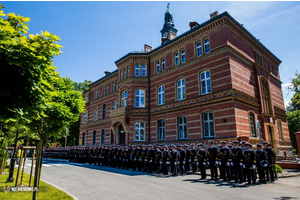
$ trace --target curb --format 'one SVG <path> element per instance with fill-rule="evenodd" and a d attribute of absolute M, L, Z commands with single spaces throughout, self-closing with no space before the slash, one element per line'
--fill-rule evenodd
<path fill-rule="evenodd" d="M 72 194 L 65 190 L 51 183 L 49 183 L 49 182 L 42 179 L 39 179 L 50 185 L 66 193 L 70 196 L 75 200 L 80 200 Z"/>

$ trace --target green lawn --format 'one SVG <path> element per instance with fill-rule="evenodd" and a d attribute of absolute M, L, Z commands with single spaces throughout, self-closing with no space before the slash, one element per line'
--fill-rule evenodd
<path fill-rule="evenodd" d="M 72 200 L 73 198 L 64 192 L 42 181 L 40 181 L 40 188 L 37 197 L 37 199 L 46 200 Z M 3 191 L 5 186 L 7 185 L 10 187 L 14 187 L 16 182 L 12 183 L 6 183 L 6 181 L 8 177 L 8 175 L 0 175 L 0 199 L 7 200 L 31 200 L 32 198 L 32 192 L 12 192 L 4 193 Z M 23 180 L 22 185 L 24 185 L 28 186 L 29 184 L 29 174 L 28 174 L 24 172 Z M 14 181 L 16 181 L 17 168 L 16 170 L 15 168 L 14 177 Z M 32 179 L 32 183 L 31 187 L 33 185 L 33 181 Z M 8 172 L 8 169 L 4 170 Z"/>

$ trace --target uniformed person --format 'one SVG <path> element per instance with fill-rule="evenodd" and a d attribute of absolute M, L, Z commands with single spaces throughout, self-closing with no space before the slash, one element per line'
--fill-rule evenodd
<path fill-rule="evenodd" d="M 170 169 L 170 152 L 168 148 L 168 146 L 164 146 L 163 157 L 163 169 L 164 175 L 168 175 L 169 174 L 171 170 Z"/>
<path fill-rule="evenodd" d="M 267 166 L 268 160 L 266 152 L 263 149 L 262 151 L 262 146 L 261 144 L 257 144 L 257 150 L 255 151 L 256 159 L 256 164 L 259 177 L 259 181 L 260 183 L 264 183 L 266 182 L 265 177 L 265 170 Z"/>
<path fill-rule="evenodd" d="M 187 161 L 185 165 L 186 172 L 189 172 L 191 168 L 191 166 L 190 166 L 192 161 L 191 154 L 191 150 L 189 149 L 189 145 L 185 144 L 184 143 L 184 147 L 186 151 L 186 159 Z"/>
<path fill-rule="evenodd" d="M 191 161 L 192 171 L 195 172 L 197 171 L 197 148 L 196 150 L 195 145 L 193 142 L 191 145 L 191 151 L 190 149 L 191 153 Z"/>
<path fill-rule="evenodd" d="M 233 147 L 231 151 L 232 158 L 232 162 L 233 174 L 235 179 L 235 183 L 242 183 L 243 181 L 242 167 L 243 163 L 243 152 L 241 148 L 238 145 L 239 142 L 236 140 L 234 140 L 233 143 Z"/>
<path fill-rule="evenodd" d="M 179 153 L 179 160 L 178 158 L 179 164 L 179 170 L 181 175 L 185 175 L 186 173 L 185 169 L 186 159 L 186 151 L 183 146 L 183 144 L 182 146 L 181 144 L 177 146 L 180 148 Z"/>
<path fill-rule="evenodd" d="M 172 149 L 172 151 L 170 153 L 170 162 L 172 174 L 172 176 L 174 176 L 178 175 L 178 161 L 177 163 L 179 155 L 175 145 L 171 145 Z"/>
<path fill-rule="evenodd" d="M 155 162 L 157 166 L 157 174 L 161 174 L 159 173 L 163 172 L 163 154 L 159 146 L 156 146 L 155 158 Z"/>
<path fill-rule="evenodd" d="M 219 153 L 219 160 L 221 163 L 220 168 L 222 173 L 221 174 L 221 178 L 224 180 L 222 181 L 226 181 L 230 182 L 230 172 L 231 154 L 229 149 L 226 145 L 225 147 L 226 141 L 221 141 L 221 144 L 222 146 Z"/>
<path fill-rule="evenodd" d="M 197 162 L 199 169 L 199 170 L 201 174 L 201 179 L 206 179 L 206 172 L 207 156 L 207 151 L 202 147 L 204 146 L 203 143 L 201 143 L 196 146 L 198 146 L 197 157 Z"/>
<path fill-rule="evenodd" d="M 153 172 L 153 167 L 155 166 L 153 166 L 155 155 L 154 150 L 153 152 L 152 146 L 150 143 L 148 146 L 148 150 L 146 154 L 147 154 L 147 164 L 148 172 L 151 173 Z"/>
<path fill-rule="evenodd" d="M 274 179 L 274 174 L 273 165 L 275 165 L 275 162 L 274 164 L 273 160 L 276 155 L 274 151 L 275 150 L 273 150 L 269 147 L 269 143 L 265 141 L 263 142 L 264 148 L 263 150 L 265 150 L 267 155 L 268 161 L 268 163 L 266 169 L 267 180 L 271 182 L 274 182 L 275 178 Z"/>
<path fill-rule="evenodd" d="M 250 148 L 252 145 L 248 143 L 245 144 L 244 158 L 244 162 L 243 167 L 245 168 L 248 182 L 248 185 L 251 185 L 251 181 L 253 186 L 254 185 L 256 184 L 256 178 L 255 174 L 256 166 L 256 158 L 254 150 Z"/>
<path fill-rule="evenodd" d="M 213 180 L 217 181 L 218 179 L 218 174 L 217 169 L 219 153 L 218 148 L 217 149 L 214 145 L 213 147 L 214 142 L 211 140 L 208 142 L 210 147 L 207 149 L 209 165 L 210 167 L 211 176 L 211 180 Z"/>

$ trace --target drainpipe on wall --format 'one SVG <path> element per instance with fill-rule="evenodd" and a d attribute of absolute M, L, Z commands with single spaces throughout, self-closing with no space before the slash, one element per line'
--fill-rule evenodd
<path fill-rule="evenodd" d="M 148 142 L 150 145 L 150 137 L 151 139 L 150 134 L 150 57 L 148 57 Z"/>

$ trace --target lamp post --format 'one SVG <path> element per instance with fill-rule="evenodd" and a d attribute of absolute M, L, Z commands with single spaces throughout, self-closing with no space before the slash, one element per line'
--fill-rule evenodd
<path fill-rule="evenodd" d="M 9 176 L 6 182 L 13 182 L 14 180 L 13 176 L 15 163 L 16 158 L 17 154 L 16 155 L 17 151 L 17 147 L 16 149 L 17 145 L 18 137 L 19 132 L 17 130 L 15 141 L 14 150 L 14 154 L 12 156 L 11 160 L 11 164 L 10 169 Z"/>
<path fill-rule="evenodd" d="M 75 136 L 74 138 L 74 147 L 75 145 Z"/>

